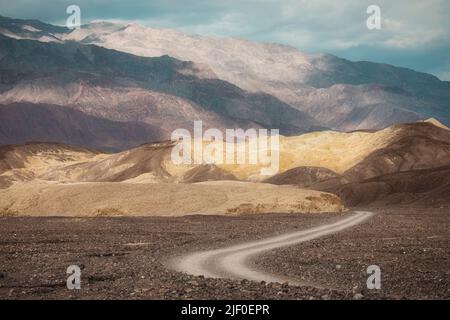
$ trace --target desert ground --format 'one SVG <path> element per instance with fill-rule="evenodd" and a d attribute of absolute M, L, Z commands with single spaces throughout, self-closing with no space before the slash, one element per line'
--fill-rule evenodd
<path fill-rule="evenodd" d="M 250 263 L 257 269 L 288 275 L 311 285 L 298 287 L 287 284 L 241 281 L 190 276 L 167 268 L 166 262 L 175 256 L 198 250 L 211 249 L 299 230 L 341 219 L 352 213 L 292 214 L 274 214 L 235 216 L 198 215 L 179 217 L 98 217 L 94 218 L 58 217 L 0 217 L 0 298 L 5 299 L 93 299 L 313 299 L 450 299 L 449 261 L 450 257 L 449 209 L 393 208 L 369 208 L 376 215 L 366 222 L 339 233 L 266 253 Z M 373 264 L 379 265 L 382 271 L 381 290 L 367 290 L 366 285 L 366 267 Z M 81 290 L 66 289 L 67 267 L 74 263 L 82 268 Z"/>
<path fill-rule="evenodd" d="M 445 29 L 421 26 L 421 41 L 409 44 L 410 34 L 397 26 L 421 19 L 393 20 L 381 37 L 358 36 L 363 10 L 345 30 L 353 38 L 348 49 L 333 28 L 330 42 L 322 28 L 320 47 L 316 41 L 318 21 L 306 21 L 300 37 L 285 37 L 298 6 L 268 4 L 283 28 L 275 32 L 248 29 L 250 21 L 233 6 L 210 6 L 181 25 L 169 13 L 172 2 L 162 10 L 152 10 L 152 19 L 143 19 L 144 6 L 138 6 L 134 15 L 130 0 L 124 17 L 119 8 L 96 13 L 97 4 L 47 10 L 2 6 L 0 18 L 0 299 L 446 299 L 450 299 L 450 87 L 448 63 L 440 58 L 448 45 Z M 67 267 L 74 265 L 81 267 L 81 290 L 67 289 Z M 225 16 L 226 28 L 218 33 L 200 20 L 216 9 L 228 11 L 207 20 L 214 24 Z M 368 266 L 381 267 L 381 289 L 367 288 Z M 426 11 L 437 22 L 445 10 L 436 4 Z M 65 25 L 53 25 L 37 19 L 60 21 L 73 9 Z M 411 52 L 425 54 L 421 42 L 433 51 L 422 59 Z M 377 8 L 367 20 L 380 20 L 381 8 Z M 406 13 L 424 17 L 420 8 Z M 374 50 L 367 56 L 367 40 Z M 227 28 L 234 23 L 245 28 Z M 346 5 L 349 15 L 357 12 Z M 195 13 L 196 6 L 189 4 L 189 10 Z M 283 44 L 271 43 L 281 37 Z"/>
<path fill-rule="evenodd" d="M 259 165 L 175 165 L 169 160 L 174 141 L 150 143 L 116 153 L 110 153 L 57 143 L 32 143 L 0 147 L 0 298 L 149 299 L 449 299 L 450 205 L 450 130 L 437 121 L 402 124 L 376 131 L 338 132 L 314 132 L 295 137 L 280 137 L 280 173 L 262 178 Z M 339 223 L 359 212 L 374 213 L 368 219 L 344 229 L 249 256 L 246 267 L 256 272 L 270 274 L 278 281 L 250 281 L 251 277 L 224 277 L 213 279 L 175 267 L 172 262 L 184 255 L 201 251 L 227 250 L 231 247 L 271 239 Z M 71 291 L 66 288 L 66 268 L 77 264 L 82 270 L 82 290 Z M 381 290 L 367 290 L 367 268 L 370 264 L 381 267 Z"/>

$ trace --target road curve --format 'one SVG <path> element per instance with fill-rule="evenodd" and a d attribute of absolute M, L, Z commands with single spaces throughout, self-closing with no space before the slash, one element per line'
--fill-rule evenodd
<path fill-rule="evenodd" d="M 330 224 L 323 225 L 300 231 L 276 236 L 264 239 L 231 246 L 219 249 L 195 252 L 174 259 L 169 262 L 169 267 L 177 271 L 197 276 L 203 275 L 204 277 L 211 278 L 245 279 L 259 282 L 263 281 L 267 282 L 277 282 L 281 283 L 288 282 L 293 285 L 303 285 L 307 284 L 297 280 L 282 276 L 268 273 L 254 269 L 249 263 L 251 259 L 260 254 L 271 250 L 296 244 L 307 241 L 338 232 L 356 225 L 371 217 L 373 213 L 365 211 L 355 211 L 355 214 Z"/>

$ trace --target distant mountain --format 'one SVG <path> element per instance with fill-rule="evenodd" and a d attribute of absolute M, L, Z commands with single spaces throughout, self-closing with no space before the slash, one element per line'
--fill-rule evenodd
<path fill-rule="evenodd" d="M 195 196 L 210 209 L 212 199 L 218 203 L 229 200 L 224 191 L 232 189 L 237 199 L 245 199 L 246 203 L 236 202 L 228 213 L 244 212 L 307 211 L 325 201 L 327 210 L 342 210 L 340 199 L 327 193 L 299 190 L 303 188 L 334 193 L 347 205 L 398 205 L 449 206 L 450 174 L 450 83 L 430 75 L 388 65 L 368 62 L 353 62 L 326 54 L 305 54 L 293 47 L 228 38 L 192 36 L 171 30 L 157 30 L 138 25 L 103 22 L 89 24 L 75 31 L 34 20 L 19 20 L 0 16 L 0 186 L 4 207 L 35 208 L 37 198 L 42 212 L 59 212 L 59 207 L 47 210 L 48 199 L 61 198 L 56 203 L 72 208 L 69 199 L 81 204 L 90 203 L 95 214 L 106 199 L 119 207 L 125 200 L 130 206 L 128 211 L 135 213 L 136 195 L 143 206 L 138 209 L 147 212 L 149 204 L 158 202 L 168 215 L 178 208 L 172 194 L 178 191 L 185 207 L 189 207 Z M 279 172 L 270 177 L 260 175 L 262 165 L 174 165 L 169 157 L 175 143 L 167 140 L 175 128 L 192 129 L 194 120 L 203 120 L 205 128 L 280 128 L 280 153 Z M 242 180 L 231 183 L 227 182 L 185 185 L 210 180 Z M 281 198 L 283 206 L 268 206 L 260 201 L 267 198 L 277 204 Z M 269 184 L 297 185 L 293 188 L 270 186 Z M 248 192 L 253 192 L 249 210 Z M 205 212 L 203 207 L 188 212 Z M 156 198 L 147 196 L 159 192 Z"/>
<path fill-rule="evenodd" d="M 0 145 L 20 144 L 32 141 L 49 142 L 57 142 L 88 147 L 108 151 L 114 151 L 126 149 L 150 141 L 157 141 L 163 139 L 167 134 L 161 128 L 141 122 L 120 122 L 91 116 L 77 110 L 54 105 L 23 103 L 16 103 L 7 105 L 0 105 Z"/>
<path fill-rule="evenodd" d="M 22 39 L 30 39 L 42 41 L 61 41 L 60 36 L 65 33 L 70 33 L 71 30 L 65 27 L 59 26 L 55 26 L 50 24 L 44 23 L 38 20 L 30 20 L 16 19 L 0 16 L 0 33 L 13 38 Z"/>
<path fill-rule="evenodd" d="M 1 72 L 0 93 L 0 104 L 9 105 L 19 102 L 63 106 L 81 111 L 88 115 L 115 121 L 130 122 L 144 122 L 159 130 L 164 138 L 169 138 L 172 131 L 177 128 L 192 129 L 194 120 L 203 120 L 205 127 L 228 128 L 240 127 L 245 128 L 253 127 L 278 128 L 283 134 L 293 134 L 322 129 L 313 118 L 268 94 L 262 93 L 250 93 L 234 85 L 222 80 L 205 78 L 203 69 L 190 62 L 185 62 L 166 56 L 151 58 L 140 57 L 91 45 L 84 45 L 76 42 L 56 43 L 48 43 L 31 40 L 18 40 L 0 35 L 0 68 Z M 141 139 L 130 141 L 136 144 L 140 143 Z"/>
<path fill-rule="evenodd" d="M 210 72 L 205 77 L 222 79 L 250 92 L 265 92 L 300 110 L 304 111 L 317 120 L 320 125 L 340 130 L 375 129 L 386 127 L 395 123 L 435 117 L 449 125 L 450 121 L 450 82 L 442 81 L 431 75 L 389 65 L 367 62 L 353 62 L 326 54 L 306 54 L 293 47 L 275 44 L 254 42 L 232 38 L 192 36 L 173 30 L 148 28 L 137 24 L 99 22 L 82 26 L 82 28 L 71 32 L 51 33 L 60 40 L 72 40 L 88 44 L 92 44 L 141 56 L 154 57 L 166 55 L 185 61 L 192 61 Z"/>
<path fill-rule="evenodd" d="M 0 104 L 26 103 L 59 105 L 76 109 L 94 117 L 117 121 L 143 122 L 155 127 L 159 127 L 165 136 L 175 128 L 192 126 L 192 121 L 202 119 L 208 127 L 256 127 L 279 128 L 284 135 L 295 135 L 305 132 L 329 128 L 344 131 L 384 128 L 399 122 L 410 122 L 433 117 L 450 126 L 450 82 L 441 81 L 434 76 L 388 65 L 368 62 L 353 62 L 326 54 L 306 54 L 293 47 L 228 38 L 190 36 L 177 31 L 153 29 L 134 24 L 104 22 L 92 23 L 74 31 L 33 20 L 22 20 L 0 17 Z"/>

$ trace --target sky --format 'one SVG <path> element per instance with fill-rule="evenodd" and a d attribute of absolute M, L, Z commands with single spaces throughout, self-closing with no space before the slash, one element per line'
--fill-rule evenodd
<path fill-rule="evenodd" d="M 450 0 L 290 0 L 77 0 L 0 0 L 0 15 L 18 18 L 32 18 L 55 24 L 64 24 L 67 18 L 66 9 L 69 5 L 76 4 L 81 8 L 82 24 L 95 20 L 116 20 L 137 22 L 153 28 L 170 28 L 193 34 L 237 37 L 250 40 L 279 43 L 293 46 L 304 52 L 313 53 L 329 53 L 355 61 L 369 61 L 387 63 L 433 74 L 443 80 L 450 80 Z M 371 5 L 376 5 L 380 8 L 381 18 L 381 29 L 369 30 L 366 24 L 368 17 L 367 8 Z"/>

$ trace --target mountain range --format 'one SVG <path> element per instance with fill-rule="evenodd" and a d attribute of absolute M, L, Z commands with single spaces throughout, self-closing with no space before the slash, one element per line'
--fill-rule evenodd
<path fill-rule="evenodd" d="M 353 62 L 327 54 L 306 54 L 295 48 L 283 45 L 253 42 L 234 38 L 220 38 L 188 35 L 177 31 L 154 29 L 135 24 L 103 22 L 91 23 L 72 31 L 64 27 L 51 25 L 35 20 L 23 20 L 0 17 L 0 144 L 16 144 L 31 141 L 44 141 L 74 144 L 109 151 L 124 150 L 145 142 L 167 139 L 175 128 L 192 129 L 193 120 L 203 120 L 205 127 L 226 128 L 278 128 L 283 135 L 297 135 L 307 132 L 331 129 L 342 131 L 382 129 L 399 122 L 412 122 L 433 117 L 448 125 L 450 124 L 450 82 L 441 81 L 434 76 L 388 65 L 368 62 Z"/>
<path fill-rule="evenodd" d="M 177 31 L 153 29 L 131 23 L 95 22 L 74 30 L 33 20 L 23 20 L 0 17 L 0 215 L 61 215 L 232 214 L 284 212 L 342 212 L 344 207 L 397 205 L 437 207 L 449 205 L 450 149 L 450 83 L 430 75 L 389 65 L 366 62 L 353 62 L 327 54 L 307 54 L 289 46 L 236 39 L 187 35 Z M 257 128 L 279 129 L 279 172 L 270 176 L 261 175 L 261 164 L 209 164 L 175 165 L 170 158 L 175 142 L 169 140 L 174 129 L 183 128 L 192 131 L 195 120 L 203 120 L 203 128 Z"/>

